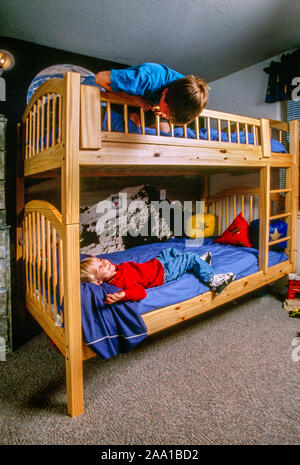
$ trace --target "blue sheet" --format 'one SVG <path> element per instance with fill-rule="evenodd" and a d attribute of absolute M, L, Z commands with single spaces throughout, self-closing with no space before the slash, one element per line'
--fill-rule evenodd
<path fill-rule="evenodd" d="M 123 115 L 115 111 L 111 111 L 111 130 L 114 132 L 125 132 L 125 128 Z M 283 145 L 278 141 L 274 139 L 271 139 L 271 151 L 279 153 L 287 153 L 287 151 Z M 141 127 L 136 126 L 129 118 L 128 123 L 128 127 L 129 133 L 141 134 Z M 184 136 L 184 132 L 182 127 L 174 127 L 174 137 L 183 138 Z M 199 130 L 199 136 L 201 140 L 207 140 L 208 138 L 207 129 L 204 128 Z M 213 141 L 218 141 L 218 131 L 215 129 L 210 129 L 210 139 Z M 194 130 L 188 127 L 187 130 L 187 138 L 196 139 L 196 134 Z M 145 128 L 145 135 L 156 135 L 156 128 Z M 241 144 L 246 144 L 246 136 L 244 131 L 240 131 L 239 134 Z M 107 115 L 105 111 L 102 126 L 102 130 L 107 132 Z M 222 142 L 228 142 L 228 132 L 221 132 L 221 138 Z M 231 132 L 231 143 L 237 143 L 237 132 Z M 248 133 L 248 144 L 253 145 L 254 143 L 254 137 L 252 133 Z M 171 133 L 166 133 L 162 131 L 159 133 L 164 136 L 171 136 Z"/>
<path fill-rule="evenodd" d="M 89 283 L 81 283 L 82 309 L 82 324 L 84 339 L 87 345 L 101 357 L 106 359 L 118 353 L 123 353 L 128 351 L 147 337 L 147 330 L 141 316 L 150 311 L 186 300 L 208 291 L 208 287 L 191 274 L 187 273 L 179 279 L 152 289 L 147 289 L 147 297 L 140 302 L 123 302 L 112 305 L 104 304 L 105 297 L 108 292 L 115 292 L 120 289 L 107 284 L 100 286 Z M 161 242 L 149 245 L 145 245 L 115 253 L 99 255 L 117 264 L 131 260 L 138 262 L 143 262 L 154 258 L 163 248 L 175 247 L 182 251 L 192 251 L 201 254 L 209 250 L 212 254 L 212 265 L 217 273 L 223 273 L 231 271 L 236 273 L 236 280 L 258 271 L 258 249 L 238 247 L 213 243 L 213 238 L 206 238 L 202 246 L 198 246 L 195 241 L 175 238 L 165 242 Z M 272 266 L 289 258 L 282 252 L 269 251 L 269 266 Z M 87 255 L 81 255 L 82 259 Z"/>

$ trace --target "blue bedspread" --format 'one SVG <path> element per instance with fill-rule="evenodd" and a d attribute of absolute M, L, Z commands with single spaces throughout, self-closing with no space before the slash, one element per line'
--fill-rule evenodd
<path fill-rule="evenodd" d="M 147 330 L 141 315 L 150 311 L 186 300 L 208 291 L 208 287 L 191 274 L 187 273 L 178 280 L 147 290 L 147 297 L 139 302 L 123 302 L 112 305 L 104 304 L 105 297 L 108 292 L 115 292 L 119 289 L 106 283 L 101 286 L 88 283 L 81 283 L 82 311 L 82 324 L 84 339 L 86 343 L 92 350 L 105 359 L 117 354 L 127 352 L 147 337 Z M 239 247 L 214 243 L 212 238 L 206 238 L 202 246 L 191 247 L 191 242 L 184 239 L 174 239 L 164 242 L 141 246 L 124 251 L 100 255 L 117 264 L 131 260 L 138 262 L 143 262 L 156 257 L 160 250 L 170 247 L 175 247 L 182 251 L 192 251 L 201 254 L 209 250 L 212 254 L 212 264 L 217 274 L 231 271 L 236 273 L 236 280 L 258 271 L 258 249 Z M 282 252 L 269 251 L 269 267 L 286 260 L 287 256 Z"/>

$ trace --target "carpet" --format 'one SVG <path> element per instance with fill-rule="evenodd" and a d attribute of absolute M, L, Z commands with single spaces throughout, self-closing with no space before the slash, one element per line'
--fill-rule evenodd
<path fill-rule="evenodd" d="M 66 415 L 65 362 L 43 332 L 7 357 L 7 361 L 0 364 L 0 445 L 108 445 L 181 445 L 292 445 L 299 444 L 300 407 L 299 395 L 300 340 L 296 339 L 300 330 L 299 320 L 290 318 L 277 297 L 267 294 L 255 294 L 200 316 L 180 326 L 148 338 L 132 351 L 105 361 L 95 358 L 84 362 L 84 384 L 85 414 L 72 419 Z"/>

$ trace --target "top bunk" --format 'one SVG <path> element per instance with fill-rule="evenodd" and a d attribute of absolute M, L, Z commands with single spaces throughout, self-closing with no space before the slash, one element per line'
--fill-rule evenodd
<path fill-rule="evenodd" d="M 143 109 L 130 107 L 120 98 L 101 91 L 99 87 L 81 84 L 79 73 L 68 72 L 63 79 L 50 79 L 39 87 L 30 100 L 25 110 L 22 121 L 24 176 L 57 176 L 61 170 L 78 168 L 81 176 L 107 176 L 192 174 L 209 170 L 231 169 L 239 167 L 256 169 L 268 165 L 275 167 L 291 167 L 297 163 L 296 145 L 295 141 L 298 135 L 297 120 L 289 123 L 272 120 L 247 117 L 206 109 L 193 121 L 189 125 L 176 126 L 171 124 L 169 133 L 160 130 L 160 117 L 156 116 L 156 127 L 146 127 Z M 131 112 L 138 113 L 139 125 L 134 124 L 130 117 Z"/>

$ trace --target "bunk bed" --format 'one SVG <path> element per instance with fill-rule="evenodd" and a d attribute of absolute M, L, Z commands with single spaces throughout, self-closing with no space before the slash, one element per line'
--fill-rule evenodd
<path fill-rule="evenodd" d="M 295 270 L 297 238 L 298 152 L 298 121 L 292 121 L 288 124 L 280 121 L 252 118 L 205 109 L 190 126 L 172 127 L 170 134 L 161 134 L 158 115 L 155 129 L 150 131 L 145 127 L 143 110 L 139 109 L 142 127 L 131 132 L 127 104 L 120 98 L 108 96 L 97 87 L 80 84 L 80 74 L 68 72 L 63 79 L 51 79 L 40 86 L 32 97 L 25 110 L 22 122 L 22 155 L 18 165 L 17 200 L 17 262 L 23 273 L 18 289 L 24 289 L 26 307 L 66 358 L 67 412 L 73 417 L 83 413 L 83 361 L 96 354 L 83 340 L 81 306 L 79 221 L 81 176 L 166 176 L 201 175 L 204 182 L 201 199 L 205 201 L 206 211 L 216 215 L 218 237 L 230 225 L 230 213 L 235 217 L 239 210 L 249 222 L 259 217 L 259 248 L 249 250 L 255 258 L 256 268 L 244 270 L 219 296 L 204 288 L 198 289 L 192 284 L 193 293 L 191 297 L 184 286 L 177 294 L 176 301 L 170 304 L 162 298 L 144 312 L 139 310 L 141 320 L 150 335 L 217 307 L 268 284 Z M 259 186 L 253 189 L 244 188 L 227 190 L 209 197 L 209 173 L 236 170 L 256 169 L 259 173 Z M 24 178 L 43 177 L 59 177 L 61 185 L 61 211 L 41 199 L 24 203 Z M 274 240 L 269 239 L 269 225 L 272 220 L 284 220 L 288 226 L 287 236 Z M 272 138 L 275 133 L 278 141 L 282 142 L 282 134 L 288 134 L 289 150 L 280 152 L 272 151 Z M 116 104 L 123 108 L 123 133 L 113 127 L 113 109 Z M 286 175 L 286 186 L 281 188 L 272 186 L 272 172 L 284 168 Z M 286 241 L 286 247 L 278 259 L 271 261 L 270 251 L 274 246 Z M 143 248 L 142 258 L 148 257 L 149 248 Z M 63 324 L 57 324 L 62 315 L 57 308 L 63 308 Z M 258 198 L 258 215 L 254 215 L 254 205 Z M 274 212 L 271 208 L 274 202 L 281 206 Z M 209 251 L 213 243 L 208 241 L 205 245 Z"/>

